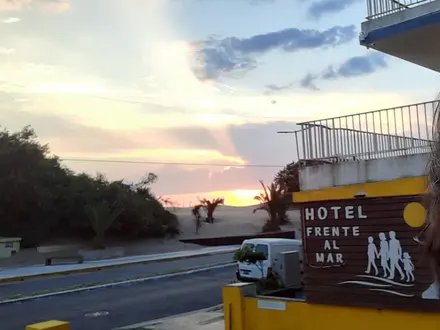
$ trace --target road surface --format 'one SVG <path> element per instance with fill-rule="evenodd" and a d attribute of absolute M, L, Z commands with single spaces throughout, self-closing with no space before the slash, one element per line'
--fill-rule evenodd
<path fill-rule="evenodd" d="M 213 306 L 222 303 L 221 288 L 234 279 L 234 265 L 226 267 L 188 275 L 181 275 L 170 278 L 145 282 L 128 286 L 122 286 L 38 299 L 21 303 L 0 305 L 1 330 L 24 330 L 26 325 L 52 319 L 62 320 L 71 322 L 71 330 L 109 330 L 118 327 L 192 311 Z"/>
<path fill-rule="evenodd" d="M 142 265 L 124 266 L 120 268 L 116 268 L 94 272 L 59 276 L 55 277 L 38 278 L 26 280 L 22 282 L 16 282 L 0 284 L 0 298 L 10 297 L 17 295 L 29 295 L 38 292 L 57 290 L 74 286 L 108 282 L 118 280 L 125 280 L 143 276 L 149 276 L 166 273 L 186 268 L 204 266 L 209 264 L 222 263 L 232 261 L 233 253 L 227 253 L 208 256 L 197 257 L 179 260 L 158 262 Z"/>

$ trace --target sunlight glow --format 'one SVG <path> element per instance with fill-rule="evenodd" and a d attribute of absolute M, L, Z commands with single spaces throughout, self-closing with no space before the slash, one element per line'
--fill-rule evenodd
<path fill-rule="evenodd" d="M 177 205 L 183 207 L 188 207 L 196 205 L 199 201 L 199 199 L 205 198 L 209 199 L 220 198 L 225 198 L 225 205 L 232 206 L 245 206 L 256 205 L 259 203 L 253 199 L 254 197 L 260 194 L 261 190 L 243 189 L 239 189 L 237 190 L 217 191 L 207 192 L 203 192 L 190 194 L 167 195 L 164 197 L 168 198 Z"/>
<path fill-rule="evenodd" d="M 240 157 L 224 155 L 219 151 L 215 150 L 201 149 L 180 149 L 165 148 L 161 149 L 156 149 L 138 150 L 126 153 L 119 153 L 111 158 L 141 159 L 148 159 L 150 158 L 163 160 L 167 160 L 171 162 L 181 162 L 202 163 L 206 163 L 214 161 L 218 163 L 223 162 L 240 165 L 245 165 L 246 161 Z"/>
<path fill-rule="evenodd" d="M 63 93 L 82 94 L 109 93 L 108 90 L 100 86 L 95 85 L 79 84 L 74 84 L 59 82 L 53 83 L 47 83 L 35 85 L 29 87 L 29 93 Z"/>

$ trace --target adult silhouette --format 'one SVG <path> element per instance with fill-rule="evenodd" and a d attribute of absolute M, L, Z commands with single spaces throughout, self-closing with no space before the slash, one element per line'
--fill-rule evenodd
<path fill-rule="evenodd" d="M 368 261 L 367 269 L 365 273 L 369 274 L 371 271 L 371 267 L 373 267 L 376 277 L 378 274 L 378 269 L 375 262 L 376 259 L 379 255 L 375 244 L 374 243 L 374 239 L 372 236 L 368 237 L 368 247 L 367 251 Z"/>
<path fill-rule="evenodd" d="M 391 273 L 391 271 L 388 263 L 389 257 L 389 245 L 387 240 L 386 239 L 385 233 L 381 232 L 380 234 L 379 232 L 380 245 L 379 254 L 382 270 L 383 268 L 383 277 L 388 277 Z"/>
<path fill-rule="evenodd" d="M 396 268 L 400 275 L 402 281 L 405 277 L 405 276 L 401 268 L 399 263 L 402 259 L 402 250 L 400 242 L 396 237 L 396 233 L 394 231 L 390 231 L 389 234 L 390 239 L 388 245 L 389 243 L 389 252 L 390 270 L 390 274 L 388 278 L 389 279 L 394 279 L 395 275 Z"/>

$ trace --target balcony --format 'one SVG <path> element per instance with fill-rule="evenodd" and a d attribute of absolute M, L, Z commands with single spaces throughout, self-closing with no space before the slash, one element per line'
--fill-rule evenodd
<path fill-rule="evenodd" d="M 365 46 L 436 71 L 440 73 L 440 39 L 437 37 L 440 33 L 440 0 L 367 0 L 367 9 L 368 15 L 365 22 L 362 23 L 360 39 L 360 44 Z"/>
<path fill-rule="evenodd" d="M 299 181 L 301 191 L 314 191 L 341 186 L 351 186 L 361 184 L 407 179 L 418 189 L 423 189 L 425 183 L 424 178 L 432 142 L 432 121 L 433 113 L 437 110 L 440 101 L 427 102 L 368 112 L 300 123 L 301 129 L 295 132 L 298 158 L 300 160 Z M 355 193 L 348 188 L 349 194 Z"/>
<path fill-rule="evenodd" d="M 298 159 L 303 160 L 320 160 L 331 163 L 349 162 L 429 153 L 432 140 L 432 120 L 433 114 L 439 106 L 439 100 L 430 102 L 420 103 L 350 115 L 305 122 L 297 124 L 302 128 L 294 132 Z"/>

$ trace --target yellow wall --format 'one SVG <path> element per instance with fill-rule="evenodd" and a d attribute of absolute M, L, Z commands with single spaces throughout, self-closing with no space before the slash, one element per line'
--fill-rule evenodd
<path fill-rule="evenodd" d="M 396 196 L 415 195 L 423 193 L 426 189 L 427 185 L 426 177 L 413 177 L 388 181 L 368 183 L 336 187 L 318 190 L 297 192 L 293 193 L 293 203 L 300 203 L 316 201 L 322 201 L 342 199 L 349 199 L 354 198 L 355 194 L 362 191 L 366 193 L 366 197 L 383 197 Z"/>
<path fill-rule="evenodd" d="M 285 303 L 286 310 L 271 310 L 258 308 L 258 298 L 244 297 L 239 286 L 230 285 L 223 288 L 223 298 L 225 317 L 225 330 L 316 330 L 320 329 L 337 330 L 373 330 L 408 329 L 438 329 L 440 324 L 440 313 L 427 313 L 405 312 L 344 307 L 317 305 L 290 301 L 263 299 L 265 301 L 277 301 Z"/>
<path fill-rule="evenodd" d="M 366 309 L 308 304 L 304 302 L 286 302 L 286 311 L 279 311 L 258 309 L 257 304 L 258 298 L 245 298 L 245 307 L 246 315 L 245 319 L 246 329 L 259 330 L 317 330 L 321 329 L 348 330 L 366 330 L 415 329 L 435 329 L 439 328 L 440 320 L 440 314 L 428 314 L 388 311 L 382 311 L 370 309 Z"/>

